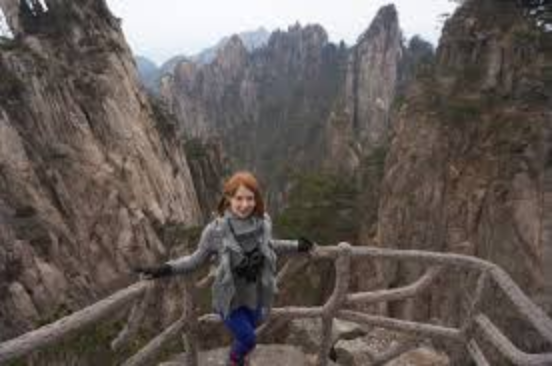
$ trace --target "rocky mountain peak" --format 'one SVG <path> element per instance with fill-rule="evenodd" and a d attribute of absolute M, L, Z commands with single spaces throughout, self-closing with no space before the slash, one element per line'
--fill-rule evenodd
<path fill-rule="evenodd" d="M 223 47 L 218 51 L 216 56 L 214 62 L 219 65 L 225 69 L 232 69 L 241 67 L 245 63 L 248 56 L 248 51 L 239 35 L 233 35 Z"/>
<path fill-rule="evenodd" d="M 460 89 L 472 89 L 476 91 L 492 91 L 502 96 L 516 96 L 532 94 L 531 99 L 538 98 L 538 94 L 545 96 L 544 83 L 535 81 L 543 78 L 536 75 L 541 69 L 545 69 L 544 60 L 538 53 L 546 54 L 545 48 L 550 48 L 551 37 L 540 29 L 515 1 L 483 0 L 485 1 L 467 1 L 445 25 L 438 53 L 438 76 L 444 87 L 451 88 L 449 92 L 455 92 Z M 539 69 L 533 62 L 538 59 L 542 59 Z"/>
<path fill-rule="evenodd" d="M 311 48 L 320 48 L 328 43 L 328 36 L 326 30 L 321 26 L 317 24 L 311 24 L 303 27 L 298 23 L 288 27 L 287 33 L 279 30 L 274 32 L 270 38 L 268 44 L 269 48 L 279 49 L 288 44 L 297 44 L 301 47 L 309 46 Z"/>
<path fill-rule="evenodd" d="M 371 39 L 377 37 L 382 34 L 392 34 L 397 29 L 399 29 L 399 24 L 398 13 L 394 4 L 390 4 L 380 8 L 372 22 L 366 31 L 358 38 L 357 43 L 367 42 Z"/>
<path fill-rule="evenodd" d="M 365 152 L 376 146 L 386 145 L 390 124 L 390 114 L 391 104 L 395 96 L 398 77 L 399 66 L 403 57 L 402 35 L 399 25 L 397 12 L 394 5 L 387 5 L 380 9 L 369 27 L 359 38 L 357 43 L 352 50 L 349 61 L 349 69 L 347 77 L 347 104 L 346 111 L 352 118 L 353 129 L 363 143 Z"/>

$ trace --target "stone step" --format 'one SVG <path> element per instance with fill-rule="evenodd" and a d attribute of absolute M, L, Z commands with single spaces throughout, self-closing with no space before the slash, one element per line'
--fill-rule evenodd
<path fill-rule="evenodd" d="M 276 344 L 266 345 L 262 344 L 257 346 L 255 350 L 251 353 L 250 360 L 250 366 L 284 365 L 289 366 L 308 366 L 313 365 L 313 360 L 308 358 L 299 347 L 288 345 L 274 345 Z M 219 348 L 216 349 L 199 352 L 199 366 L 225 366 L 229 350 L 228 348 Z M 158 366 L 186 366 L 185 359 L 185 355 L 181 354 L 168 361 L 159 364 Z M 336 364 L 328 361 L 328 365 L 334 365 Z"/>

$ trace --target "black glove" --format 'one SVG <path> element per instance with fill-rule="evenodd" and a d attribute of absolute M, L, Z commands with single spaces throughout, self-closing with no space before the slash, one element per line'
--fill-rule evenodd
<path fill-rule="evenodd" d="M 142 274 L 146 276 L 146 278 L 151 279 L 169 276 L 173 274 L 173 272 L 172 268 L 169 264 L 165 263 L 160 266 L 152 267 L 138 267 L 133 269 L 133 271 L 139 274 Z"/>
<path fill-rule="evenodd" d="M 315 244 L 310 240 L 309 239 L 302 236 L 298 238 L 298 252 L 307 252 L 313 249 L 313 248 Z"/>

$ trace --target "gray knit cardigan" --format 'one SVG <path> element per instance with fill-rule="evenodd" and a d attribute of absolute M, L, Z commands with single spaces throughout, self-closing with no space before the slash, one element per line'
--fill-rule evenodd
<path fill-rule="evenodd" d="M 180 274 L 190 273 L 200 266 L 212 255 L 217 255 L 218 262 L 215 280 L 212 286 L 212 302 L 214 311 L 226 317 L 230 311 L 230 305 L 235 292 L 233 273 L 230 267 L 230 251 L 234 251 L 234 254 L 242 255 L 242 249 L 236 241 L 230 231 L 225 217 L 217 217 L 204 227 L 197 249 L 191 255 L 180 257 L 167 263 L 173 268 L 173 273 Z M 265 213 L 263 221 L 263 238 L 260 248 L 261 252 L 265 258 L 261 274 L 261 283 L 259 301 L 259 306 L 265 307 L 265 317 L 272 309 L 273 297 L 278 291 L 276 280 L 276 265 L 278 254 L 297 252 L 298 246 L 298 240 L 276 240 L 272 238 L 272 223 L 269 215 Z"/>

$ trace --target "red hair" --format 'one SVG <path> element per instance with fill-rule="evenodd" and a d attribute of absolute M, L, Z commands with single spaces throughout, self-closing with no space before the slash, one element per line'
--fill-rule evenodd
<path fill-rule="evenodd" d="M 239 171 L 234 174 L 225 182 L 223 190 L 223 195 L 219 201 L 217 208 L 218 214 L 222 216 L 224 212 L 230 205 L 230 198 L 234 196 L 240 186 L 242 186 L 253 192 L 255 201 L 255 207 L 252 214 L 262 218 L 265 212 L 265 205 L 260 190 L 258 182 L 254 175 L 247 171 Z"/>

